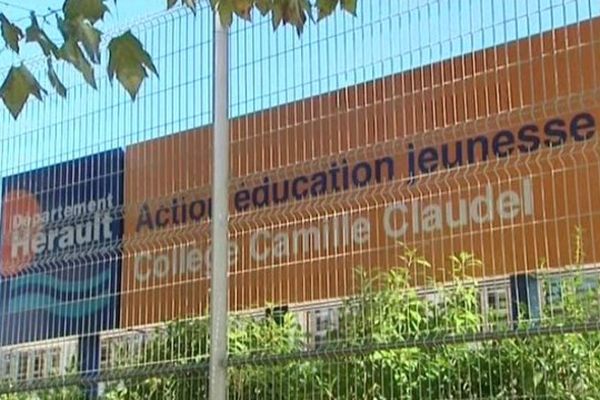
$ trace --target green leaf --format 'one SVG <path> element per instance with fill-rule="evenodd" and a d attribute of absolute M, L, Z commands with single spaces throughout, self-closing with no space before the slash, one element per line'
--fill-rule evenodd
<path fill-rule="evenodd" d="M 52 55 L 58 59 L 58 48 L 47 35 L 39 26 L 36 16 L 32 12 L 31 17 L 31 24 L 26 30 L 25 34 L 26 42 L 37 42 L 41 48 L 45 56 L 48 57 Z"/>
<path fill-rule="evenodd" d="M 197 4 L 197 0 L 181 0 L 181 4 L 191 9 L 194 14 L 196 14 Z M 167 9 L 171 9 L 173 7 L 177 4 L 178 0 L 167 0 Z M 210 0 L 213 1 L 217 1 L 215 0 Z"/>
<path fill-rule="evenodd" d="M 19 53 L 19 43 L 20 39 L 24 37 L 22 30 L 18 27 L 9 21 L 6 16 L 2 13 L 0 13 L 0 27 L 2 32 L 2 36 L 7 46 L 11 48 L 14 52 Z"/>
<path fill-rule="evenodd" d="M 274 0 L 273 6 L 272 9 L 272 21 L 273 29 L 276 30 L 280 25 L 283 19 L 284 5 L 282 0 Z"/>
<path fill-rule="evenodd" d="M 277 29 L 283 21 L 284 24 L 289 24 L 295 27 L 299 35 L 301 34 L 308 17 L 312 18 L 311 11 L 311 3 L 307 0 L 274 0 L 272 11 L 272 18 L 273 28 Z"/>
<path fill-rule="evenodd" d="M 48 71 L 48 78 L 52 86 L 61 97 L 66 97 L 67 92 L 66 88 L 60 80 L 54 69 L 51 59 L 48 59 L 47 63 Z"/>
<path fill-rule="evenodd" d="M 220 0 L 217 5 L 218 11 L 222 25 L 225 27 L 230 27 L 232 23 L 233 15 L 234 10 L 232 0 Z"/>
<path fill-rule="evenodd" d="M 273 7 L 273 0 L 256 0 L 256 4 L 255 2 L 256 7 L 260 12 L 262 16 L 265 16 Z"/>
<path fill-rule="evenodd" d="M 233 0 L 233 8 L 236 15 L 242 19 L 246 21 L 251 21 L 251 12 L 253 4 L 253 0 Z"/>
<path fill-rule="evenodd" d="M 66 43 L 72 41 L 82 45 L 91 62 L 98 64 L 100 63 L 100 44 L 102 37 L 102 32 L 93 26 L 92 22 L 81 15 L 80 15 L 73 19 L 68 19 L 64 20 L 57 16 L 57 25 Z"/>
<path fill-rule="evenodd" d="M 251 20 L 251 12 L 253 4 L 253 0 L 211 0 L 211 5 L 214 12 L 218 13 L 221 21 L 221 24 L 226 27 L 230 27 L 232 23 L 234 14 L 245 20 Z"/>
<path fill-rule="evenodd" d="M 333 13 L 339 2 L 339 0 L 317 0 L 316 6 L 318 11 L 318 20 L 321 20 L 329 16 Z"/>
<path fill-rule="evenodd" d="M 108 47 L 110 56 L 107 69 L 111 82 L 116 74 L 117 79 L 127 91 L 134 101 L 144 79 L 148 77 L 147 69 L 157 75 L 158 73 L 149 54 L 144 50 L 141 42 L 129 31 L 111 40 Z"/>
<path fill-rule="evenodd" d="M 30 95 L 35 96 L 38 100 L 42 101 L 42 93 L 47 93 L 35 78 L 29 71 L 25 65 L 11 68 L 4 82 L 0 88 L 0 96 L 13 117 L 16 119 L 21 112 Z"/>
<path fill-rule="evenodd" d="M 76 23 L 77 31 L 77 36 L 78 40 L 82 43 L 85 50 L 88 56 L 92 62 L 96 63 L 100 63 L 100 48 L 101 36 L 102 32 L 94 27 L 87 21 L 83 20 L 82 18 L 78 18 Z"/>
<path fill-rule="evenodd" d="M 197 0 L 182 0 L 183 4 L 190 8 L 195 15 L 196 12 L 197 4 Z"/>
<path fill-rule="evenodd" d="M 80 17 L 89 20 L 92 25 L 96 23 L 99 20 L 103 19 L 105 14 L 109 10 L 104 1 L 105 0 L 66 0 L 63 6 L 63 10 L 66 21 L 75 20 Z"/>
<path fill-rule="evenodd" d="M 73 39 L 68 39 L 59 50 L 60 58 L 68 62 L 81 72 L 84 78 L 89 85 L 96 89 L 96 85 L 94 71 L 89 61 L 85 57 L 77 42 Z"/>
<path fill-rule="evenodd" d="M 57 27 L 59 30 L 64 40 L 66 41 L 70 38 L 70 33 L 67 25 L 64 19 L 62 18 L 57 14 L 55 15 Z"/>
<path fill-rule="evenodd" d="M 311 12 L 312 8 L 310 2 L 307 0 L 290 0 L 290 15 L 289 19 L 286 19 L 284 14 L 284 20 L 289 23 L 296 27 L 298 35 L 302 34 L 303 28 L 309 16 L 312 20 L 312 16 Z"/>
<path fill-rule="evenodd" d="M 357 0 L 341 0 L 341 4 L 343 9 L 353 15 L 356 16 L 357 6 Z"/>

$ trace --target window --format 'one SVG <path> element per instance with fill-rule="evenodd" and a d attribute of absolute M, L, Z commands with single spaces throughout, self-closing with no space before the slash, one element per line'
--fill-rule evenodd
<path fill-rule="evenodd" d="M 35 349 L 23 350 L 19 351 L 15 350 L 2 356 L 1 369 L 2 379 L 14 379 L 21 380 L 36 379 L 59 376 L 61 372 L 61 359 L 63 347 L 55 346 L 39 347 Z"/>
<path fill-rule="evenodd" d="M 551 278 L 543 282 L 544 304 L 544 310 L 545 316 L 551 318 L 559 316 L 563 313 L 563 292 L 562 283 L 560 278 Z"/>
<path fill-rule="evenodd" d="M 18 355 L 17 377 L 17 380 L 23 380 L 27 379 L 28 371 L 28 353 L 26 352 L 19 352 Z"/>
<path fill-rule="evenodd" d="M 290 311 L 288 306 L 277 306 L 279 307 L 272 308 L 268 308 L 266 311 L 266 316 L 267 318 L 271 318 L 279 325 L 283 325 L 285 321 L 286 314 Z"/>
<path fill-rule="evenodd" d="M 325 332 L 329 329 L 330 323 L 330 317 L 329 313 L 325 312 L 321 312 L 317 311 L 315 317 L 315 331 L 318 332 Z"/>
<path fill-rule="evenodd" d="M 132 335 L 125 336 L 118 338 L 115 344 L 115 349 L 119 349 L 119 355 L 120 359 L 128 364 L 139 362 L 139 358 L 141 354 L 141 343 L 142 337 L 138 334 Z"/>
<path fill-rule="evenodd" d="M 52 377 L 57 376 L 61 373 L 60 366 L 60 357 L 61 355 L 60 348 L 51 348 L 47 353 L 47 375 Z"/>
<path fill-rule="evenodd" d="M 2 357 L 2 375 L 1 379 L 11 379 L 12 377 L 12 353 L 4 353 Z"/>
<path fill-rule="evenodd" d="M 484 320 L 484 328 L 488 330 L 495 330 L 508 327 L 511 319 L 511 315 L 509 293 L 509 288 L 507 284 L 502 286 L 483 287 L 481 291 L 481 301 Z"/>
<path fill-rule="evenodd" d="M 102 342 L 101 346 L 100 361 L 100 368 L 101 370 L 108 369 L 112 366 L 111 363 L 111 346 L 112 338 Z"/>
<path fill-rule="evenodd" d="M 313 323 L 311 328 L 311 332 L 314 342 L 317 347 L 325 343 L 329 334 L 339 329 L 339 310 L 332 308 L 328 308 L 330 309 L 318 310 L 313 311 Z"/>
<path fill-rule="evenodd" d="M 544 304 L 544 316 L 551 319 L 557 319 L 563 317 L 573 317 L 578 316 L 585 319 L 596 317 L 600 314 L 600 292 L 599 277 L 595 274 L 589 274 L 585 275 L 572 275 L 554 276 L 543 278 L 542 285 Z"/>
<path fill-rule="evenodd" d="M 32 366 L 32 378 L 36 379 L 44 376 L 45 362 L 45 352 L 42 350 L 38 350 L 33 353 Z"/>
<path fill-rule="evenodd" d="M 100 352 L 100 368 L 105 370 L 119 366 L 132 365 L 138 363 L 143 359 L 146 348 L 146 342 L 150 336 L 150 332 L 141 332 L 130 333 L 102 338 Z"/>

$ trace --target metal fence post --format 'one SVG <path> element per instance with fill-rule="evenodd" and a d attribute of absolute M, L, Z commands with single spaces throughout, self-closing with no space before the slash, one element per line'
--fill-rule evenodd
<path fill-rule="evenodd" d="M 212 214 L 212 244 L 211 297 L 210 309 L 211 323 L 209 377 L 209 400 L 225 400 L 227 396 L 227 334 L 228 284 L 227 279 L 229 266 L 228 249 L 228 223 L 229 205 L 228 194 L 229 172 L 229 136 L 228 105 L 229 93 L 228 76 L 229 72 L 228 53 L 228 28 L 221 24 L 219 14 L 215 11 L 214 24 L 214 82 L 213 86 L 214 96 L 213 157 L 213 191 Z"/>
<path fill-rule="evenodd" d="M 98 383 L 96 380 L 100 366 L 100 335 L 96 334 L 89 335 L 83 335 L 78 338 L 78 355 L 79 371 L 84 383 L 83 388 L 85 399 L 94 400 L 98 398 Z"/>

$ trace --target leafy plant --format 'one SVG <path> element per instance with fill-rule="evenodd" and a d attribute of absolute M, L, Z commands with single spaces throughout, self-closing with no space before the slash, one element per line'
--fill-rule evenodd
<path fill-rule="evenodd" d="M 465 399 L 526 398 L 595 399 L 600 391 L 600 331 L 592 329 L 569 333 L 560 330 L 598 319 L 598 286 L 584 286 L 591 281 L 583 268 L 583 241 L 576 237 L 573 268 L 561 281 L 561 309 L 566 312 L 551 317 L 543 316 L 536 327 L 559 329 L 548 336 L 530 334 L 531 324 L 506 325 L 484 337 L 476 336 L 499 325 L 485 325 L 480 303 L 481 289 L 472 276 L 483 265 L 472 254 L 461 253 L 448 257 L 453 279 L 445 287 L 432 283 L 427 287 L 434 296 L 425 296 L 412 284 L 408 270 L 433 267 L 413 249 L 406 248 L 398 266 L 386 272 L 369 273 L 365 270 L 357 270 L 361 291 L 342 305 L 339 324 L 328 332 L 328 340 L 315 349 L 293 313 L 285 313 L 282 318 L 231 315 L 228 351 L 233 362 L 229 369 L 229 396 L 232 400 L 273 398 L 298 399 Z M 209 320 L 200 318 L 172 322 L 151 337 L 142 351 L 134 355 L 125 351 L 118 358 L 114 373 L 124 369 L 139 368 L 151 377 L 141 380 L 131 379 L 109 385 L 103 395 L 108 400 L 194 399 L 207 397 L 207 359 L 209 351 Z M 23 395 L 5 396 L 2 400 L 75 398 L 55 389 L 41 396 Z M 542 272 L 538 277 L 542 282 L 556 282 L 556 277 Z M 169 365 L 185 367 L 174 373 L 164 372 Z M 513 335 L 502 336 L 510 326 Z"/>
<path fill-rule="evenodd" d="M 15 53 L 19 55 L 23 43 L 37 43 L 42 53 L 47 58 L 47 74 L 50 84 L 60 96 L 67 97 L 67 89 L 56 72 L 54 65 L 60 62 L 68 63 L 77 70 L 91 87 L 97 89 L 95 65 L 99 65 L 101 61 L 103 34 L 99 28 L 112 2 L 117 7 L 117 0 L 64 0 L 62 8 L 42 17 L 46 19 L 54 13 L 56 19 L 56 26 L 62 35 L 63 43 L 55 43 L 38 23 L 38 15 L 32 12 L 29 26 L 24 30 L 8 19 L 5 13 L 0 13 L 0 30 L 6 46 Z M 252 19 L 253 10 L 271 18 L 274 29 L 287 24 L 294 26 L 300 35 L 307 21 L 314 19 L 313 14 L 317 14 L 320 20 L 332 14 L 337 7 L 354 15 L 356 14 L 357 0 L 317 0 L 313 3 L 308 0 L 209 0 L 210 4 L 225 26 L 230 26 L 235 16 L 247 21 Z M 143 45 L 130 30 L 108 41 L 109 60 L 107 72 L 111 82 L 115 76 L 134 101 L 143 82 L 150 74 L 159 75 L 150 54 L 144 49 Z M 24 63 L 11 67 L 0 89 L 0 97 L 14 118 L 18 117 L 28 99 L 33 96 L 40 100 L 46 92 Z M 198 0 L 167 0 L 166 5 L 169 9 L 179 4 L 195 12 L 197 7 Z"/>
<path fill-rule="evenodd" d="M 290 312 L 280 322 L 272 318 L 233 317 L 230 326 L 230 356 L 239 362 L 229 368 L 230 399 L 262 399 L 266 398 L 375 399 L 535 398 L 594 399 L 600 391 L 600 331 L 539 336 L 524 333 L 506 338 L 472 340 L 485 326 L 480 304 L 480 289 L 472 274 L 483 265 L 469 253 L 459 253 L 448 258 L 454 276 L 449 286 L 430 284 L 433 297 L 426 298 L 412 285 L 408 271 L 415 268 L 431 268 L 430 264 L 413 249 L 406 248 L 397 268 L 371 275 L 364 270 L 357 271 L 361 289 L 356 297 L 347 300 L 342 308 L 339 328 L 330 330 L 328 339 L 312 358 L 302 358 L 312 345 Z M 143 356 L 143 368 L 151 368 L 154 362 L 163 361 L 204 363 L 208 352 L 208 322 L 205 318 L 171 323 L 165 333 L 157 334 Z M 107 393 L 107 399 L 203 398 L 207 393 L 206 371 L 200 370 L 192 376 L 157 375 L 139 384 L 124 384 Z M 583 270 L 575 265 L 571 276 L 564 279 L 562 297 L 566 312 L 558 319 L 542 318 L 539 327 L 565 326 L 598 317 L 598 302 L 582 301 Z M 582 249 L 576 245 L 575 264 L 581 264 Z M 598 297 L 597 289 L 585 294 Z M 530 327 L 516 325 L 517 330 Z M 427 344 L 410 345 L 410 341 Z"/>

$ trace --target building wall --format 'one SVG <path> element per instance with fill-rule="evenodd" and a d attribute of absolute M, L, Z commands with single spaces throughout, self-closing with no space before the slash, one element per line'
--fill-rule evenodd
<path fill-rule="evenodd" d="M 230 308 L 235 311 L 275 304 L 301 304 L 352 295 L 356 289 L 355 269 L 360 266 L 373 272 L 397 266 L 406 244 L 417 249 L 432 262 L 432 269 L 414 268 L 409 273 L 416 286 L 432 278 L 443 283 L 453 279 L 447 256 L 466 250 L 482 260 L 485 267 L 469 273 L 482 279 L 536 272 L 543 262 L 554 269 L 572 263 L 572 232 L 583 229 L 587 263 L 598 261 L 600 216 L 597 203 L 600 165 L 596 127 L 600 114 L 596 93 L 600 78 L 594 66 L 600 63 L 600 44 L 592 38 L 600 28 L 600 18 L 551 32 L 236 119 L 231 122 L 231 238 Z M 138 326 L 206 312 L 210 263 L 211 129 L 204 127 L 126 148 L 125 227 L 121 326 Z"/>

